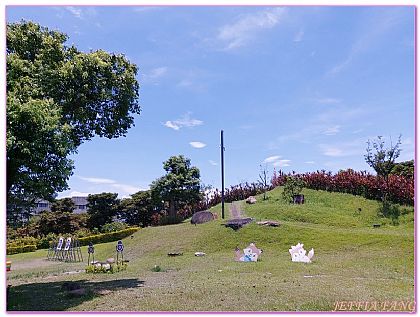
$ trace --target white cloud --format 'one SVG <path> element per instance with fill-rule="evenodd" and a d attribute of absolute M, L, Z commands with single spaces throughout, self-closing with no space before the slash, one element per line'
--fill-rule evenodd
<path fill-rule="evenodd" d="M 279 160 L 282 157 L 280 156 L 269 156 L 271 157 L 266 157 L 268 158 L 264 159 L 263 163 L 272 163 Z"/>
<path fill-rule="evenodd" d="M 88 177 L 76 176 L 79 178 L 87 182 L 97 184 L 112 184 L 116 182 L 115 180 L 108 179 L 104 178 L 100 178 Z"/>
<path fill-rule="evenodd" d="M 315 161 L 305 161 L 307 162 L 303 162 L 306 164 L 315 164 Z"/>
<path fill-rule="evenodd" d="M 69 12 L 76 18 L 84 20 L 84 19 L 88 18 L 92 18 L 92 17 L 97 15 L 97 13 L 94 7 L 79 7 L 71 6 L 67 6 L 63 8 Z"/>
<path fill-rule="evenodd" d="M 233 24 L 225 25 L 219 29 L 217 39 L 225 44 L 224 49 L 227 50 L 233 49 L 244 46 L 253 39 L 260 30 L 273 28 L 278 24 L 286 12 L 286 8 L 280 7 L 276 7 L 276 8 L 260 11 L 254 14 L 250 14 L 242 16 Z"/>
<path fill-rule="evenodd" d="M 76 191 L 72 191 L 68 197 L 86 197 L 91 194 L 89 193 Z"/>
<path fill-rule="evenodd" d="M 345 156 L 345 155 L 341 149 L 337 147 L 326 145 L 321 145 L 321 149 L 322 149 L 324 155 L 334 157 L 340 157 Z"/>
<path fill-rule="evenodd" d="M 133 8 L 133 11 L 136 12 L 147 12 L 161 10 L 162 8 L 163 7 L 156 6 L 152 6 L 146 5 L 148 6 L 141 6 Z"/>
<path fill-rule="evenodd" d="M 152 79 L 156 79 L 163 76 L 163 75 L 167 73 L 167 67 L 159 67 L 151 70 L 149 75 L 147 76 Z"/>
<path fill-rule="evenodd" d="M 175 130 L 178 130 L 185 127 L 193 127 L 198 126 L 203 124 L 203 121 L 196 119 L 191 118 L 191 115 L 192 114 L 188 113 L 184 115 L 179 119 L 178 119 L 171 121 L 170 120 L 166 121 L 163 125 L 169 128 L 171 128 Z"/>
<path fill-rule="evenodd" d="M 219 165 L 218 164 L 218 163 L 212 160 L 207 161 L 212 165 L 215 166 Z"/>
<path fill-rule="evenodd" d="M 403 20 L 403 16 L 398 13 L 402 11 L 396 8 L 395 10 L 377 11 L 380 13 L 370 17 L 370 21 L 360 21 L 368 27 L 366 29 L 361 31 L 361 35 L 353 44 L 349 52 L 342 62 L 340 62 L 333 66 L 327 73 L 327 75 L 336 75 L 348 67 L 358 56 L 374 47 L 376 42 L 383 37 L 388 35 L 389 29 L 395 26 L 399 21 Z"/>
<path fill-rule="evenodd" d="M 82 10 L 79 8 L 78 8 L 71 6 L 66 6 L 65 9 L 71 13 L 74 17 L 81 19 L 82 17 Z"/>
<path fill-rule="evenodd" d="M 142 190 L 142 188 L 135 186 L 127 184 L 120 183 L 115 180 L 105 178 L 89 177 L 78 176 L 76 177 L 87 182 L 93 185 L 91 193 L 106 192 L 117 192 L 121 195 L 130 195 Z M 86 196 L 83 194 L 85 193 L 73 192 L 71 193 L 78 193 L 82 196 Z"/>
<path fill-rule="evenodd" d="M 322 152 L 326 156 L 335 157 L 358 156 L 362 156 L 365 151 L 365 146 L 366 144 L 364 139 L 358 139 L 353 141 L 341 143 L 337 145 L 321 144 L 319 146 Z"/>
<path fill-rule="evenodd" d="M 291 165 L 289 163 L 292 161 L 290 160 L 282 159 L 284 160 L 279 160 L 274 162 L 273 165 L 275 167 L 287 167 Z"/>
<path fill-rule="evenodd" d="M 120 191 L 121 192 L 127 193 L 129 194 L 133 194 L 141 190 L 141 188 L 135 186 L 124 184 L 115 183 L 111 185 L 114 188 Z"/>
<path fill-rule="evenodd" d="M 190 80 L 186 79 L 182 80 L 177 84 L 177 87 L 191 87 L 193 84 L 194 83 Z"/>
<path fill-rule="evenodd" d="M 282 157 L 278 155 L 274 156 L 271 156 L 264 159 L 263 163 L 270 163 L 275 167 L 285 167 L 290 166 L 290 164 L 291 160 L 283 159 L 281 159 Z"/>
<path fill-rule="evenodd" d="M 189 143 L 193 148 L 203 148 L 207 145 L 204 143 L 196 141 L 193 141 Z"/>
<path fill-rule="evenodd" d="M 328 128 L 324 131 L 323 132 L 324 135 L 329 135 L 327 136 L 335 135 L 340 131 L 340 127 L 342 126 L 338 125 L 335 125 L 337 126 L 330 127 Z"/>
<path fill-rule="evenodd" d="M 293 40 L 295 42 L 301 42 L 303 40 L 304 32 L 303 30 L 300 30 L 295 36 Z"/>

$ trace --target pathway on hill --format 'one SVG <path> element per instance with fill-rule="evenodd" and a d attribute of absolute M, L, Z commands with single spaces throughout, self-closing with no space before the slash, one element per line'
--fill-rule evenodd
<path fill-rule="evenodd" d="M 241 203 L 239 202 L 232 202 L 230 205 L 230 211 L 231 219 L 237 219 L 242 217 L 243 213 L 243 211 L 241 209 Z"/>

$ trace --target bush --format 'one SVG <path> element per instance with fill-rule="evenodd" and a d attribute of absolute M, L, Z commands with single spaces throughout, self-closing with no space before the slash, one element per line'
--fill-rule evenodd
<path fill-rule="evenodd" d="M 382 194 L 385 189 L 388 193 L 388 200 L 392 203 L 414 205 L 414 178 L 408 178 L 396 175 L 389 175 L 389 181 L 388 188 L 383 178 L 372 175 L 364 171 L 359 172 L 349 169 L 344 171 L 340 171 L 336 174 L 322 170 L 310 173 L 300 174 L 294 176 L 304 180 L 306 188 L 318 190 L 324 190 L 334 192 L 339 192 L 362 196 L 368 199 L 382 200 Z M 273 186 L 280 186 L 284 185 L 288 176 L 281 173 L 273 176 L 272 183 Z"/>
<path fill-rule="evenodd" d="M 37 245 L 37 239 L 33 237 L 29 237 L 21 237 L 17 239 L 10 241 L 7 242 L 7 247 L 20 247 L 28 245 Z"/>
<path fill-rule="evenodd" d="M 31 245 L 27 245 L 12 247 L 7 246 L 7 255 L 17 254 L 20 253 L 31 252 L 36 251 L 37 247 L 36 245 L 32 244 Z"/>
<path fill-rule="evenodd" d="M 50 248 L 52 242 L 58 242 L 59 236 L 59 235 L 53 233 L 49 233 L 49 234 L 37 240 L 37 248 L 40 249 L 46 249 Z"/>
<path fill-rule="evenodd" d="M 111 232 L 120 231 L 126 229 L 127 229 L 128 225 L 124 223 L 120 222 L 112 222 L 104 225 L 100 228 L 101 233 L 107 233 Z"/>
<path fill-rule="evenodd" d="M 399 215 L 400 217 L 401 212 L 398 206 L 387 201 L 384 201 L 380 207 L 379 210 L 379 216 L 382 216 L 391 219 L 393 224 L 396 225 L 400 222 L 398 222 Z"/>
<path fill-rule="evenodd" d="M 122 230 L 108 233 L 106 233 L 84 237 L 79 239 L 80 246 L 87 245 L 91 242 L 94 244 L 111 242 L 119 240 L 131 235 L 140 229 L 139 227 L 133 227 Z"/>
<path fill-rule="evenodd" d="M 305 184 L 303 180 L 298 177 L 292 176 L 286 176 L 286 177 L 283 194 L 283 199 L 288 202 L 291 203 L 293 202 L 293 199 L 295 195 L 299 195 L 301 192 Z"/>

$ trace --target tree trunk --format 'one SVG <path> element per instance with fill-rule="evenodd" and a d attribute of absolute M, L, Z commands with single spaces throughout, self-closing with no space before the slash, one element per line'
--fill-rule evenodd
<path fill-rule="evenodd" d="M 175 219 L 176 217 L 176 213 L 175 202 L 172 198 L 170 201 L 169 208 L 169 215 L 168 215 L 170 219 Z"/>

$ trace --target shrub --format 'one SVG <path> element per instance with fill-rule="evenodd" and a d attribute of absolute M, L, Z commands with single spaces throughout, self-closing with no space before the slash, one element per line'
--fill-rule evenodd
<path fill-rule="evenodd" d="M 40 249 L 46 249 L 50 247 L 53 241 L 54 242 L 58 242 L 59 236 L 59 235 L 52 233 L 47 234 L 49 235 L 44 236 L 37 240 L 37 248 Z"/>
<path fill-rule="evenodd" d="M 122 230 L 113 232 L 94 235 L 89 236 L 85 237 L 79 239 L 80 246 L 87 245 L 91 242 L 95 244 L 101 243 L 105 243 L 119 240 L 124 238 L 134 233 L 139 230 L 139 227 L 133 227 Z"/>
<path fill-rule="evenodd" d="M 398 224 L 398 219 L 401 213 L 401 212 L 398 205 L 393 204 L 388 201 L 384 201 L 381 205 L 379 209 L 379 216 L 382 216 L 391 219 L 393 224 L 396 225 Z"/>
<path fill-rule="evenodd" d="M 37 239 L 33 237 L 29 237 L 21 237 L 17 239 L 10 241 L 7 242 L 7 247 L 20 247 L 28 245 L 37 245 Z"/>
<path fill-rule="evenodd" d="M 322 170 L 310 173 L 295 175 L 305 182 L 305 187 L 310 189 L 331 191 L 332 192 L 339 192 L 362 196 L 368 199 L 382 200 L 382 192 L 388 185 L 388 200 L 394 203 L 412 205 L 414 204 L 414 179 L 396 175 L 389 175 L 388 184 L 381 178 L 370 174 L 365 171 L 359 172 L 349 169 L 350 170 L 340 171 L 336 174 Z M 274 175 L 272 181 L 272 186 L 281 186 L 285 184 L 285 181 L 288 176 L 281 173 L 278 175 Z"/>
<path fill-rule="evenodd" d="M 283 195 L 283 199 L 288 202 L 292 204 L 294 196 L 300 194 L 305 184 L 303 180 L 296 176 L 286 176 L 286 179 L 284 187 Z"/>
<path fill-rule="evenodd" d="M 127 229 L 128 225 L 124 223 L 120 222 L 110 222 L 112 223 L 108 223 L 102 226 L 100 230 L 103 233 L 105 233 L 119 231 L 126 229 Z"/>
<path fill-rule="evenodd" d="M 7 246 L 7 255 L 17 254 L 20 253 L 31 252 L 36 251 L 37 247 L 36 245 L 32 244 L 31 245 L 27 245 L 12 247 Z"/>

